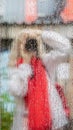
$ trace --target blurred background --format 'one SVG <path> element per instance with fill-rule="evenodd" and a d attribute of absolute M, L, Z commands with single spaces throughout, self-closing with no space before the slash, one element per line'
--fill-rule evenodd
<path fill-rule="evenodd" d="M 0 130 L 10 130 L 12 124 L 14 109 L 15 102 L 14 104 L 14 98 L 11 96 L 9 94 L 7 90 L 8 88 L 8 59 L 10 52 L 11 45 L 16 36 L 22 29 L 29 28 L 37 28 L 42 30 L 46 29 L 47 30 L 53 30 L 69 38 L 73 46 L 73 5 L 73 0 L 63 0 L 63 4 L 61 0 L 58 0 L 56 4 L 56 0 L 38 0 L 37 3 L 37 11 L 38 15 L 37 20 L 33 22 L 29 25 L 26 23 L 25 25 L 25 11 L 26 1 L 24 0 L 0 0 Z M 56 81 L 57 81 L 62 85 L 70 107 L 72 112 L 71 113 L 71 119 L 73 119 L 73 54 L 72 51 L 68 59 L 67 63 L 60 64 L 57 69 L 55 75 Z M 71 130 L 71 129 L 72 128 L 68 129 Z M 61 10 L 60 8 L 61 6 Z M 73 130 L 73 126 L 72 129 Z"/>

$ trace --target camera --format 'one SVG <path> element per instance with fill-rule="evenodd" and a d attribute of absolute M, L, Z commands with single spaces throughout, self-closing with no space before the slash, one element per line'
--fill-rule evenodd
<path fill-rule="evenodd" d="M 27 39 L 26 42 L 25 47 L 26 51 L 30 52 L 34 52 L 38 50 L 37 40 L 35 39 Z"/>

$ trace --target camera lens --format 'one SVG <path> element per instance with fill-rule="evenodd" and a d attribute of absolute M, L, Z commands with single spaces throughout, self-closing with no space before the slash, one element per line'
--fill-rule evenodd
<path fill-rule="evenodd" d="M 28 51 L 37 51 L 37 40 L 35 39 L 28 39 L 26 40 L 25 49 Z"/>

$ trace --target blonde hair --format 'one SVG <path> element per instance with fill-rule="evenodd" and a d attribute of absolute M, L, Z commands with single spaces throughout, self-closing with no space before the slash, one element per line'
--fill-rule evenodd
<path fill-rule="evenodd" d="M 11 67 L 17 66 L 16 65 L 17 59 L 23 56 L 21 56 L 20 46 L 21 44 L 25 44 L 26 43 L 26 39 L 29 38 L 33 38 L 37 40 L 38 46 L 38 54 L 41 55 L 44 51 L 44 45 L 42 44 L 43 40 L 42 42 L 42 36 L 41 38 L 42 31 L 41 30 L 31 29 L 27 29 L 23 30 L 18 34 L 13 42 L 11 49 L 11 52 L 10 53 L 8 66 Z"/>

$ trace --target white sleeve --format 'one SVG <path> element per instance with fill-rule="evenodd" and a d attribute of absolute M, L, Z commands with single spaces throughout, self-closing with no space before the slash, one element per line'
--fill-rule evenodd
<path fill-rule="evenodd" d="M 43 42 L 54 49 L 54 50 L 49 52 L 48 54 L 44 54 L 41 56 L 45 64 L 49 61 L 51 61 L 55 63 L 53 64 L 58 64 L 67 60 L 68 54 L 70 54 L 71 50 L 71 45 L 70 41 L 66 38 L 60 35 L 60 34 L 53 31 L 43 31 L 42 36 Z"/>
<path fill-rule="evenodd" d="M 44 64 L 47 65 L 45 64 L 49 65 L 47 64 L 53 64 L 54 63 L 56 65 L 60 64 L 62 62 L 66 62 L 67 60 L 67 55 L 66 54 L 56 50 L 54 51 L 55 50 L 48 52 L 50 53 L 44 54 L 42 55 L 41 58 Z"/>
<path fill-rule="evenodd" d="M 64 53 L 70 53 L 71 49 L 71 44 L 69 40 L 65 37 L 60 35 L 59 33 L 52 31 L 43 31 L 42 36 L 43 42 L 54 49 L 60 51 Z"/>
<path fill-rule="evenodd" d="M 26 64 L 23 64 L 21 65 L 17 68 L 10 68 L 9 73 L 9 89 L 8 89 L 11 95 L 16 96 L 21 96 L 21 97 L 25 96 L 28 90 L 28 79 L 32 74 L 32 70 L 30 65 Z"/>

